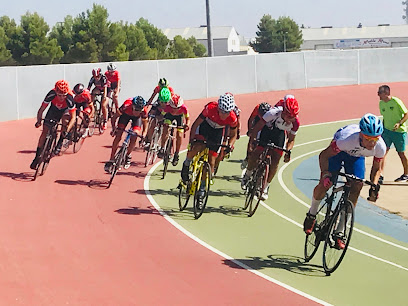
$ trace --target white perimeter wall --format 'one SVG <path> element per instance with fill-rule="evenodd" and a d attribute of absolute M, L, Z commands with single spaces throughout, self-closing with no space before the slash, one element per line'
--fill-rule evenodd
<path fill-rule="evenodd" d="M 175 90 L 186 99 L 196 99 L 217 96 L 228 91 L 238 94 L 315 87 L 408 81 L 408 69 L 404 68 L 408 54 L 408 48 L 393 48 L 388 49 L 312 51 L 289 53 L 246 55 L 193 59 L 123 62 L 117 63 L 122 79 L 122 90 L 120 94 L 120 102 L 131 96 L 142 95 L 145 99 L 149 98 L 160 77 L 166 77 Z M 93 67 L 101 67 L 104 72 L 107 62 L 98 64 L 81 64 L 14 67 L 0 67 L 0 90 L 2 97 L 0 104 L 0 121 L 6 121 L 34 117 L 46 94 L 53 86 L 56 80 L 64 78 L 73 86 L 80 81 L 87 86 Z"/>

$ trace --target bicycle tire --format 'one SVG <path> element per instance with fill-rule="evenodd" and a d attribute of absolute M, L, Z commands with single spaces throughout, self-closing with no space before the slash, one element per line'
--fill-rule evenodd
<path fill-rule="evenodd" d="M 210 166 L 208 162 L 203 162 L 199 169 L 199 175 L 197 175 L 196 180 L 196 188 L 194 194 L 194 218 L 197 219 L 201 217 L 205 209 L 208 199 L 209 192 L 210 188 L 211 174 L 211 170 Z M 197 204 L 198 192 L 199 192 L 203 174 L 204 172 L 206 173 L 205 182 L 205 194 L 202 205 L 199 208 Z"/>
<path fill-rule="evenodd" d="M 346 200 L 345 202 L 341 204 L 339 208 L 337 208 L 331 217 L 331 220 L 326 234 L 323 252 L 323 267 L 327 275 L 329 275 L 335 271 L 339 266 L 343 259 L 348 248 L 350 242 L 353 229 L 354 221 L 354 206 L 350 200 Z M 347 217 L 344 218 L 344 229 L 345 245 L 344 249 L 339 249 L 335 247 L 335 242 L 333 238 L 340 216 L 341 212 L 345 213 Z M 347 216 L 347 212 L 349 212 L 350 216 Z"/>
<path fill-rule="evenodd" d="M 52 155 L 57 142 L 56 135 L 55 133 L 54 135 L 50 137 L 45 151 L 44 152 L 42 165 L 41 169 L 40 176 L 44 175 L 45 172 L 48 167 L 48 166 L 53 155 Z"/>
<path fill-rule="evenodd" d="M 82 121 L 80 125 L 75 129 L 73 139 L 74 137 L 73 153 L 78 153 L 81 148 L 85 140 L 85 136 L 84 138 L 83 136 L 86 130 L 84 122 Z"/>
<path fill-rule="evenodd" d="M 179 209 L 181 211 L 183 211 L 186 207 L 189 201 L 190 197 L 191 182 L 187 182 L 187 184 L 180 182 L 178 187 L 179 189 L 178 199 Z"/>
<path fill-rule="evenodd" d="M 31 181 L 35 181 L 38 176 L 41 175 L 42 170 L 41 172 L 40 170 L 43 165 L 45 152 L 49 144 L 50 138 L 52 137 L 48 136 L 47 136 L 42 150 L 39 157 L 40 161 L 37 165 L 36 170 L 34 174 L 33 180 Z"/>
<path fill-rule="evenodd" d="M 120 169 L 122 164 L 125 159 L 126 151 L 127 153 L 127 148 L 123 146 L 122 146 L 119 151 L 115 154 L 114 163 L 112 166 L 111 176 L 107 187 L 108 189 L 111 185 L 115 176 Z"/>
<path fill-rule="evenodd" d="M 165 146 L 165 152 L 163 160 L 163 170 L 162 179 L 164 179 L 166 175 L 168 169 L 169 161 L 170 163 L 170 158 L 173 142 L 172 143 L 172 138 L 169 136 Z"/>
<path fill-rule="evenodd" d="M 160 125 L 156 131 L 155 131 L 153 139 L 154 147 L 152 158 L 152 165 L 156 161 L 160 145 L 159 145 L 161 142 L 162 130 L 162 126 Z"/>
<path fill-rule="evenodd" d="M 255 196 L 255 192 L 256 192 L 253 176 L 251 176 L 246 186 L 245 195 L 246 195 L 243 209 L 246 210 L 248 207 L 252 202 Z"/>
<path fill-rule="evenodd" d="M 328 225 L 330 217 L 330 213 L 327 212 L 327 205 L 326 201 L 322 201 L 316 215 L 316 222 L 313 230 L 310 235 L 306 235 L 305 239 L 304 252 L 305 262 L 309 262 L 313 258 L 317 251 L 319 247 L 321 242 L 324 241 L 326 232 Z"/>
<path fill-rule="evenodd" d="M 269 165 L 264 163 L 261 163 L 258 167 L 257 171 L 256 172 L 255 185 L 254 190 L 255 188 L 255 195 L 257 196 L 257 200 L 255 205 L 253 207 L 253 202 L 252 200 L 249 204 L 248 213 L 248 217 L 252 217 L 256 211 L 261 201 L 260 197 L 267 184 L 267 179 L 269 171 Z"/>

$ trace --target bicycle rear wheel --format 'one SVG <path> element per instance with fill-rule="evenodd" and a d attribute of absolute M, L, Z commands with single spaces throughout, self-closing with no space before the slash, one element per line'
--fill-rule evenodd
<path fill-rule="evenodd" d="M 172 150 L 172 146 L 173 144 L 171 136 L 170 135 L 166 143 L 165 149 L 165 153 L 163 159 L 163 170 L 162 179 L 164 179 L 166 175 L 167 172 L 170 159 L 170 157 Z"/>
<path fill-rule="evenodd" d="M 347 200 L 343 203 L 339 203 L 340 207 L 336 209 L 331 219 L 325 239 L 323 254 L 323 267 L 327 275 L 329 275 L 335 271 L 339 266 L 344 257 L 351 239 L 354 222 L 354 207 L 350 200 Z M 340 237 L 342 237 L 344 243 L 344 247 L 343 249 L 339 247 L 336 240 Z"/>
<path fill-rule="evenodd" d="M 254 206 L 254 201 L 250 201 L 249 206 L 248 217 L 251 217 L 256 211 L 259 205 L 261 200 L 260 198 L 263 191 L 266 187 L 267 185 L 267 181 L 269 170 L 269 165 L 264 163 L 261 163 L 257 169 L 255 175 L 255 187 L 254 187 L 257 198 L 256 204 Z"/>
<path fill-rule="evenodd" d="M 194 195 L 194 215 L 195 219 L 196 219 L 200 218 L 203 213 L 207 203 L 209 193 L 211 177 L 211 170 L 210 166 L 208 162 L 203 162 L 199 170 L 199 175 L 197 175 L 196 182 L 196 189 Z M 203 196 L 201 203 L 199 200 L 199 195 L 201 187 L 201 182 L 204 182 L 205 186 L 204 191 L 205 191 L 204 198 Z"/>
<path fill-rule="evenodd" d="M 318 213 L 316 215 L 316 222 L 313 230 L 310 235 L 306 235 L 305 239 L 304 252 L 305 262 L 309 262 L 313 258 L 317 251 L 321 242 L 325 239 L 327 228 L 327 224 L 330 217 L 329 216 L 327 210 L 327 203 L 324 201 L 322 201 L 319 207 Z"/>

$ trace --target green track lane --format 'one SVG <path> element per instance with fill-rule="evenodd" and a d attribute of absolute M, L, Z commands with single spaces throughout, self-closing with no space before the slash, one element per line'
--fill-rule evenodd
<path fill-rule="evenodd" d="M 191 202 L 183 213 L 178 210 L 177 186 L 180 178 L 181 163 L 185 155 L 181 155 L 179 167 L 170 167 L 165 180 L 161 180 L 162 165 L 158 167 L 150 178 L 150 190 L 154 199 L 166 214 L 188 231 L 206 243 L 255 270 L 329 303 L 339 305 L 384 305 L 388 304 L 399 305 L 407 305 L 404 291 L 408 282 L 408 271 L 352 250 L 354 248 L 408 269 L 408 251 L 374 239 L 356 231 L 353 232 L 349 250 L 339 268 L 330 276 L 326 276 L 322 267 L 322 245 L 312 261 L 305 264 L 303 260 L 304 235 L 301 226 L 308 208 L 291 197 L 281 186 L 276 175 L 270 187 L 269 198 L 265 203 L 271 209 L 285 216 L 293 222 L 287 220 L 261 205 L 253 217 L 247 218 L 247 212 L 242 210 L 245 198 L 240 188 L 240 178 L 241 174 L 240 163 L 245 154 L 247 138 L 238 140 L 231 159 L 222 162 L 211 189 L 206 210 L 200 219 L 194 220 Z M 292 153 L 292 159 L 315 150 L 324 149 L 331 140 L 315 141 L 321 139 L 330 138 L 336 130 L 351 122 L 341 122 L 328 124 L 302 127 L 296 138 L 296 146 Z M 315 152 L 293 161 L 282 173 L 283 182 L 297 197 L 309 205 L 310 201 L 293 183 L 293 170 L 303 161 L 319 153 Z M 354 227 L 407 248 L 408 244 L 397 240 L 356 223 Z M 233 269 L 241 269 L 225 258 L 220 264 L 228 265 Z"/>

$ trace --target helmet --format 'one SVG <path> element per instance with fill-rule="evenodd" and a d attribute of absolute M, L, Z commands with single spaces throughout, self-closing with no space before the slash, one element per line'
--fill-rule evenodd
<path fill-rule="evenodd" d="M 59 92 L 59 93 L 66 94 L 69 92 L 69 85 L 67 81 L 63 80 L 58 80 L 55 84 L 55 90 Z"/>
<path fill-rule="evenodd" d="M 107 70 L 110 71 L 115 71 L 117 68 L 115 64 L 111 63 L 110 62 L 107 66 Z"/>
<path fill-rule="evenodd" d="M 294 117 L 298 115 L 299 111 L 299 107 L 298 102 L 292 95 L 292 97 L 286 98 L 286 100 L 284 102 L 284 110 L 290 114 L 290 116 Z"/>
<path fill-rule="evenodd" d="M 169 89 L 165 87 L 161 89 L 159 93 L 159 100 L 162 102 L 166 102 L 166 103 L 170 101 L 171 95 L 171 93 Z"/>
<path fill-rule="evenodd" d="M 290 98 L 294 99 L 296 98 L 292 95 L 290 94 L 286 94 L 288 95 L 285 95 L 283 100 L 285 101 Z"/>
<path fill-rule="evenodd" d="M 173 108 L 177 108 L 181 107 L 184 103 L 183 97 L 182 99 L 179 95 L 175 94 L 171 96 L 173 97 L 172 98 L 169 102 L 170 106 Z"/>
<path fill-rule="evenodd" d="M 79 83 L 75 85 L 73 89 L 73 90 L 76 95 L 80 95 L 83 91 L 84 89 L 84 85 L 81 83 Z"/>
<path fill-rule="evenodd" d="M 361 119 L 359 124 L 361 132 L 362 133 L 366 135 L 376 137 L 376 136 L 380 136 L 383 132 L 384 130 L 382 121 L 376 116 L 370 113 L 366 113 Z"/>
<path fill-rule="evenodd" d="M 233 95 L 229 93 L 227 93 L 222 95 L 221 95 L 218 100 L 218 106 L 219 110 L 223 111 L 223 112 L 227 113 L 233 110 L 235 106 L 235 103 Z"/>
<path fill-rule="evenodd" d="M 271 106 L 270 104 L 266 102 L 261 102 L 263 103 L 260 103 L 258 110 L 259 114 L 262 116 L 267 112 L 270 110 Z"/>
<path fill-rule="evenodd" d="M 163 88 L 163 87 L 167 87 L 168 85 L 168 80 L 167 82 L 166 78 L 161 78 L 158 83 L 159 86 Z"/>
<path fill-rule="evenodd" d="M 143 109 L 143 108 L 146 104 L 146 103 L 145 99 L 141 96 L 135 96 L 132 100 L 133 106 L 137 109 L 141 109 L 139 110 Z"/>
<path fill-rule="evenodd" d="M 94 68 L 92 71 L 93 78 L 94 77 L 96 77 L 101 75 L 101 68 Z"/>

